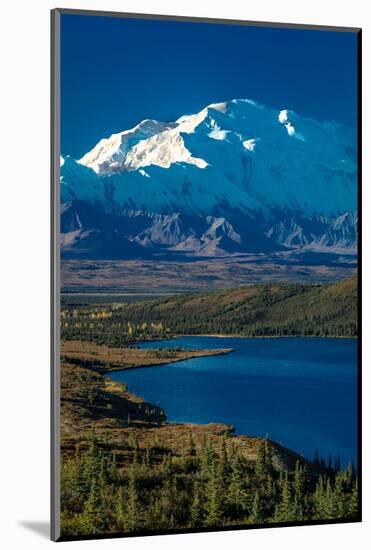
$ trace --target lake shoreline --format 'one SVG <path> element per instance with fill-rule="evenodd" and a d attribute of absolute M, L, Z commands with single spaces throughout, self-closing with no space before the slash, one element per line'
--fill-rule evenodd
<path fill-rule="evenodd" d="M 337 379 L 334 388 L 342 392 L 349 376 L 353 377 L 354 371 L 342 368 L 345 349 L 355 350 L 357 343 L 354 338 L 309 338 L 277 337 L 273 339 L 233 337 L 229 335 L 189 335 L 179 336 L 162 342 L 157 340 L 152 347 L 161 348 L 171 347 L 207 348 L 214 346 L 218 350 L 220 338 L 231 338 L 224 343 L 234 348 L 234 356 L 187 364 L 185 369 L 179 364 L 179 372 L 164 368 L 157 373 L 146 373 L 128 376 L 126 380 L 122 372 L 121 379 L 127 381 L 133 390 L 151 401 L 160 402 L 169 415 L 169 420 L 173 422 L 186 422 L 205 423 L 215 421 L 234 424 L 237 434 L 261 434 L 271 422 L 274 427 L 267 430 L 274 441 L 282 441 L 284 445 L 292 449 L 298 449 L 308 457 L 313 455 L 317 447 L 327 453 L 331 451 L 326 447 L 319 433 L 318 440 L 309 451 L 284 437 L 285 433 L 280 426 L 274 426 L 281 421 L 277 418 L 268 418 L 265 412 L 274 404 L 273 409 L 288 412 L 290 407 L 283 407 L 282 399 L 287 403 L 291 403 L 307 418 L 313 402 L 320 403 L 323 410 L 328 414 L 328 391 L 323 389 L 325 384 L 332 388 L 329 378 L 335 366 L 328 370 L 327 364 L 336 364 Z M 184 393 L 194 393 L 196 399 L 203 395 L 202 404 L 208 392 L 223 396 L 226 400 L 234 376 L 238 382 L 233 396 L 244 395 L 243 402 L 248 401 L 249 405 L 242 425 L 221 408 L 215 409 L 210 399 L 210 411 L 206 410 L 199 416 L 194 414 L 191 396 L 182 403 Z M 349 456 L 345 446 L 349 444 L 338 434 L 338 430 L 328 427 L 329 438 L 335 433 L 339 441 L 339 451 L 334 451 L 348 462 Z M 310 435 L 316 431 L 312 423 L 319 425 L 320 421 L 313 409 L 311 422 L 306 421 L 303 425 Z M 336 402 L 347 406 L 352 394 L 346 389 L 346 395 L 336 393 Z M 205 372 L 215 364 L 217 375 L 211 377 L 201 390 L 199 384 L 205 380 Z M 169 388 L 179 379 L 178 387 L 168 390 L 176 396 L 178 410 L 174 408 L 173 398 L 169 398 L 163 388 Z M 255 414 L 254 410 L 258 411 L 257 428 L 249 426 L 249 414 Z M 257 348 L 270 359 L 267 364 L 261 363 L 259 356 L 255 354 Z M 242 390 L 240 374 L 245 376 L 250 373 L 251 377 Z M 286 359 L 286 348 L 294 350 L 294 355 Z M 198 375 L 198 370 L 204 374 L 193 384 L 191 379 Z M 331 419 L 327 424 L 335 425 L 337 420 L 330 415 Z M 151 343 L 146 340 L 144 349 L 151 349 Z M 288 416 L 285 420 L 290 430 L 291 422 Z M 225 385 L 220 383 L 221 376 L 225 376 Z M 185 384 L 186 379 L 187 391 L 180 390 Z M 348 426 L 348 421 L 344 417 L 343 424 Z M 351 361 L 356 361 L 349 352 Z M 236 419 L 240 413 L 236 408 Z M 278 397 L 281 391 L 285 397 Z M 270 385 L 270 375 L 274 383 Z M 131 385 L 140 381 L 138 386 Z M 262 399 L 266 406 L 261 405 Z M 312 381 L 308 387 L 308 380 Z M 183 372 L 185 377 L 182 382 Z"/>
<path fill-rule="evenodd" d="M 97 345 L 91 342 L 70 340 L 62 342 L 61 351 L 61 361 L 67 361 L 82 366 L 87 366 L 96 372 L 103 374 L 111 372 L 124 371 L 140 368 L 161 366 L 192 359 L 227 354 L 231 353 L 235 350 L 230 347 L 226 348 L 196 349 L 161 349 L 130 348 L 112 348 L 102 345 Z M 144 340 L 141 342 L 148 342 L 148 340 Z"/>
<path fill-rule="evenodd" d="M 206 357 L 221 355 L 227 355 L 233 351 L 237 356 L 226 360 L 229 365 L 233 365 L 233 372 L 238 369 L 241 362 L 240 353 L 240 346 L 258 346 L 265 350 L 271 348 L 271 354 L 275 354 L 276 346 L 287 346 L 291 343 L 296 347 L 291 337 L 274 337 L 275 341 L 268 337 L 265 344 L 262 338 L 245 337 L 238 336 L 233 343 L 228 341 L 228 348 L 220 346 L 215 338 L 234 338 L 229 335 L 213 335 L 184 335 L 185 339 L 194 338 L 193 342 L 181 342 L 181 335 L 171 337 L 166 340 L 161 338 L 151 339 L 158 344 L 151 347 L 150 340 L 144 339 L 137 340 L 138 348 L 114 348 L 85 341 L 63 341 L 61 359 L 75 365 L 75 368 L 84 367 L 102 375 L 108 380 L 128 383 L 137 397 L 141 396 L 144 402 L 151 403 L 161 403 L 163 408 L 170 415 L 168 421 L 183 424 L 193 423 L 202 425 L 217 421 L 223 424 L 233 424 L 236 429 L 236 435 L 258 434 L 266 431 L 266 429 L 241 426 L 231 416 L 219 417 L 219 409 L 211 414 L 206 420 L 184 415 L 178 418 L 171 414 L 169 406 L 165 399 L 166 395 L 148 393 L 143 389 L 131 387 L 129 371 L 158 366 L 171 367 L 172 363 L 178 363 L 193 359 L 200 359 L 204 357 L 207 365 Z M 249 397 L 250 407 L 257 406 L 261 412 L 261 406 L 260 399 L 268 399 L 267 406 L 264 410 L 268 410 L 272 399 L 277 401 L 276 407 L 282 407 L 282 401 L 273 394 L 267 398 L 267 377 L 260 386 L 258 381 L 257 390 L 262 392 L 257 402 L 253 405 L 255 399 L 256 391 L 251 389 L 251 383 L 256 384 L 258 380 L 254 376 L 244 390 L 245 397 L 251 392 Z M 316 348 L 323 345 L 328 347 L 339 346 L 344 339 L 334 338 L 330 344 L 330 338 L 312 338 L 301 338 L 307 341 L 307 345 L 312 349 L 311 343 L 317 340 Z M 150 380 L 149 393 L 155 381 L 167 376 L 167 371 L 161 371 L 153 373 L 148 371 L 139 377 Z M 305 456 L 309 457 L 316 450 L 305 451 L 296 444 L 285 440 L 283 444 L 288 448 L 301 450 Z M 283 441 L 284 439 L 279 431 L 275 435 L 270 428 L 269 433 L 274 441 Z M 208 381 L 208 388 L 204 388 L 203 396 L 205 397 L 214 383 L 214 377 Z M 181 397 L 185 390 L 182 384 L 175 393 Z M 232 370 L 225 373 L 229 386 Z M 203 342 L 202 338 L 215 339 L 215 343 Z M 225 390 L 225 385 L 217 390 L 221 396 Z M 266 418 L 262 421 L 268 426 L 272 419 Z M 356 345 L 353 338 L 348 338 L 349 343 Z M 200 338 L 199 345 L 195 341 L 196 337 Z M 138 347 L 142 342 L 147 348 Z M 246 361 L 248 361 L 251 354 L 247 354 Z M 218 364 L 224 364 L 224 360 L 220 361 L 220 357 Z M 242 389 L 240 385 L 235 395 Z M 174 368 L 174 377 L 178 369 Z M 194 371 L 197 372 L 197 361 Z M 95 391 L 93 383 L 91 391 Z M 115 373 L 122 377 L 116 378 Z M 318 444 L 319 449 L 324 445 Z M 156 348 L 160 352 L 156 355 Z M 183 388 L 179 394 L 179 388 Z M 284 378 L 285 382 L 290 379 Z M 215 345 L 214 349 L 210 346 Z M 339 453 L 343 456 L 344 452 Z"/>
<path fill-rule="evenodd" d="M 314 338 L 323 339 L 347 339 L 358 340 L 358 336 L 339 336 L 331 335 L 327 336 L 313 335 L 263 335 L 249 336 L 237 334 L 209 334 L 184 334 L 172 337 L 175 339 L 186 337 L 203 337 L 226 338 L 256 339 L 279 339 L 294 338 L 301 339 L 306 338 L 310 339 Z M 166 338 L 166 340 L 170 340 L 172 338 Z"/>
<path fill-rule="evenodd" d="M 310 335 L 268 335 L 260 336 L 262 335 L 249 336 L 237 334 L 209 334 L 205 333 L 199 334 L 183 333 L 185 334 L 171 335 L 161 338 L 151 338 L 139 339 L 134 343 L 139 345 L 152 342 L 159 342 L 171 340 L 177 340 L 185 337 L 208 338 L 206 337 L 226 339 L 231 338 L 251 340 L 256 339 L 268 339 L 266 340 L 275 339 L 306 339 L 337 340 L 358 340 L 358 336 L 340 336 L 332 335 L 328 336 Z"/>
<path fill-rule="evenodd" d="M 174 358 L 164 358 L 164 362 L 153 363 L 145 364 L 140 364 L 132 365 L 124 367 L 118 367 L 110 370 L 102 369 L 102 373 L 109 375 L 111 373 L 131 370 L 136 369 L 141 369 L 149 367 L 158 367 L 165 366 L 190 360 L 216 356 L 228 354 L 234 352 L 234 348 L 223 348 L 219 349 L 191 350 L 186 351 L 190 354 L 186 357 Z"/>

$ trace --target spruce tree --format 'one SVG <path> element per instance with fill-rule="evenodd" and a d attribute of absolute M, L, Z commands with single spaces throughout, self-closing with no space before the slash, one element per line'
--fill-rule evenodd
<path fill-rule="evenodd" d="M 324 498 L 324 519 L 332 519 L 336 518 L 336 510 L 335 505 L 334 492 L 329 478 L 327 478 L 325 487 Z"/>
<path fill-rule="evenodd" d="M 97 480 L 100 471 L 101 465 L 101 456 L 94 431 L 93 430 L 90 440 L 89 447 L 88 451 L 84 460 L 85 472 L 85 481 L 90 490 L 93 479 Z"/>
<path fill-rule="evenodd" d="M 271 475 L 273 471 L 273 467 L 272 450 L 271 445 L 267 437 L 266 436 L 264 443 L 265 466 L 265 471 L 266 475 Z"/>
<path fill-rule="evenodd" d="M 288 472 L 286 471 L 283 478 L 281 494 L 281 498 L 279 503 L 276 507 L 275 516 L 275 521 L 283 522 L 292 521 L 292 512 L 293 504 L 291 487 L 290 482 L 288 476 Z"/>
<path fill-rule="evenodd" d="M 263 512 L 261 498 L 258 492 L 256 492 L 254 496 L 251 511 L 250 520 L 252 524 L 259 524 L 263 522 Z"/>
<path fill-rule="evenodd" d="M 358 516 L 358 501 L 359 497 L 358 492 L 358 478 L 356 478 L 354 482 L 353 488 L 350 496 L 349 503 L 349 510 L 348 510 L 350 518 L 356 519 Z"/>
<path fill-rule="evenodd" d="M 350 462 L 346 471 L 346 477 L 348 481 L 349 484 L 353 482 L 354 475 L 354 471 L 353 464 L 354 463 Z"/>
<path fill-rule="evenodd" d="M 212 469 L 215 464 L 216 456 L 212 445 L 210 441 L 206 442 L 204 439 L 201 450 L 201 476 L 205 479 L 209 479 Z"/>
<path fill-rule="evenodd" d="M 276 486 L 275 481 L 272 475 L 268 475 L 266 481 L 265 488 L 265 492 L 266 496 L 270 498 L 274 498 L 276 494 Z"/>
<path fill-rule="evenodd" d="M 128 493 L 127 501 L 126 520 L 126 527 L 128 531 L 134 531 L 138 528 L 139 522 L 138 497 L 136 475 L 134 466 L 132 466 L 129 472 Z"/>
<path fill-rule="evenodd" d="M 239 517 L 247 511 L 248 507 L 248 493 L 246 487 L 246 475 L 240 458 L 236 456 L 231 465 L 231 472 L 227 494 L 227 500 L 229 511 L 231 517 Z"/>
<path fill-rule="evenodd" d="M 108 477 L 107 474 L 107 462 L 106 457 L 102 454 L 104 453 L 100 453 L 99 458 L 99 464 L 98 477 L 97 479 L 99 490 L 102 491 L 106 485 Z"/>
<path fill-rule="evenodd" d="M 101 495 L 98 483 L 96 479 L 93 479 L 91 485 L 90 493 L 85 505 L 84 509 L 83 518 L 85 528 L 89 534 L 97 534 L 102 532 L 103 528 L 104 520 L 102 507 L 101 502 Z"/>
<path fill-rule="evenodd" d="M 71 488 L 75 495 L 79 498 L 86 498 L 90 490 L 91 478 L 87 475 L 86 466 L 86 459 L 79 454 L 75 460 L 75 468 L 74 475 L 71 481 Z"/>
<path fill-rule="evenodd" d="M 316 485 L 315 491 L 313 497 L 313 509 L 314 507 L 313 513 L 314 519 L 325 519 L 326 516 L 325 499 L 324 481 L 322 476 L 320 476 L 318 481 Z"/>
<path fill-rule="evenodd" d="M 116 493 L 115 504 L 115 519 L 117 526 L 119 530 L 124 530 L 125 528 L 125 512 L 124 501 L 123 488 L 119 487 Z"/>
<path fill-rule="evenodd" d="M 202 525 L 202 521 L 203 517 L 201 499 L 201 489 L 198 483 L 195 481 L 193 492 L 193 498 L 190 511 L 191 519 L 191 527 L 198 527 Z"/>
<path fill-rule="evenodd" d="M 302 501 L 296 496 L 298 495 L 294 495 L 294 499 L 291 507 L 290 518 L 291 521 L 303 521 L 304 519 L 304 510 Z"/>
<path fill-rule="evenodd" d="M 218 464 L 217 473 L 221 487 L 221 491 L 224 493 L 227 489 L 228 480 L 229 472 L 229 466 L 226 448 L 225 438 L 223 438 L 219 457 Z"/>
<path fill-rule="evenodd" d="M 302 504 L 304 495 L 305 487 L 305 474 L 304 467 L 297 460 L 295 467 L 293 486 L 294 496 L 297 500 L 298 503 Z"/>
<path fill-rule="evenodd" d="M 266 448 L 265 444 L 265 440 L 261 440 L 259 443 L 257 454 L 256 465 L 255 470 L 256 474 L 259 479 L 263 478 L 266 474 L 266 456 L 265 452 Z"/>
<path fill-rule="evenodd" d="M 215 458 L 211 468 L 210 478 L 207 484 L 206 491 L 206 510 L 205 525 L 210 526 L 215 526 L 220 525 L 221 520 L 222 516 L 222 495 L 220 478 L 217 474 L 216 462 Z"/>
<path fill-rule="evenodd" d="M 342 472 L 337 472 L 335 479 L 335 483 L 333 493 L 333 513 L 336 518 L 340 519 L 344 518 L 346 509 L 346 505 L 345 498 L 343 483 L 343 476 Z"/>

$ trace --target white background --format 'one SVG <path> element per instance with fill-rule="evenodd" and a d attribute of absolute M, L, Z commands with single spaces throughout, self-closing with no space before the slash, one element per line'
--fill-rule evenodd
<path fill-rule="evenodd" d="M 0 25 L 0 79 L 0 126 L 1 154 L 0 173 L 1 297 L 0 301 L 1 351 L 0 403 L 1 407 L 0 456 L 0 545 L 5 549 L 22 548 L 32 549 L 54 544 L 48 540 L 49 496 L 49 9 L 56 7 L 95 9 L 314 24 L 363 27 L 364 77 L 363 101 L 371 96 L 368 53 L 370 49 L 370 21 L 365 0 L 277 0 L 253 2 L 231 0 L 220 2 L 193 0 L 120 1 L 116 0 L 61 1 L 57 4 L 48 0 L 9 0 L 2 3 Z M 211 544 L 217 549 L 227 546 L 284 549 L 365 548 L 367 538 L 371 539 L 370 520 L 370 438 L 365 436 L 369 426 L 371 400 L 364 402 L 364 524 L 276 529 L 223 533 L 168 536 L 66 543 L 70 547 L 99 548 L 123 545 L 131 550 L 165 550 L 176 544 L 181 550 L 191 546 L 196 549 Z M 363 242 L 364 264 L 364 312 L 371 303 L 366 281 L 370 275 L 370 215 L 369 170 L 364 165 L 364 229 Z M 370 352 L 368 322 L 364 318 L 364 397 L 370 389 Z M 370 110 L 364 105 L 364 126 L 368 123 Z M 368 151 L 368 136 L 364 135 L 364 152 Z"/>

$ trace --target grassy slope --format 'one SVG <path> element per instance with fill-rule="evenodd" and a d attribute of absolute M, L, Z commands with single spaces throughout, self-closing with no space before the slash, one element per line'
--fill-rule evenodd
<path fill-rule="evenodd" d="M 203 294 L 196 294 L 122 305 L 117 313 L 122 320 L 161 322 L 174 333 L 219 333 L 249 335 L 310 335 L 333 336 L 357 336 L 357 278 L 353 277 L 330 285 L 277 284 L 242 287 L 236 289 Z"/>
<path fill-rule="evenodd" d="M 167 423 L 165 414 L 159 406 L 147 402 L 129 391 L 125 384 L 113 381 L 88 367 L 71 364 L 66 361 L 62 363 L 61 398 L 61 448 L 63 457 L 75 455 L 77 446 L 83 451 L 91 434 L 92 426 L 99 438 L 108 438 L 110 450 L 115 450 L 118 464 L 123 465 L 129 460 L 125 442 L 129 436 L 136 436 L 141 448 L 151 447 L 156 440 L 160 446 L 153 457 L 156 462 L 161 462 L 164 454 L 170 453 L 175 456 L 184 456 L 189 445 L 189 435 L 192 433 L 196 447 L 200 448 L 206 435 L 218 450 L 226 433 L 230 433 L 230 427 L 224 424 L 213 423 L 207 424 Z M 227 446 L 235 445 L 248 460 L 255 462 L 260 438 L 245 436 L 234 436 L 227 439 Z M 292 470 L 300 456 L 276 443 L 271 442 L 274 463 L 278 469 L 286 468 Z M 319 469 L 311 462 L 306 463 L 310 471 L 315 472 Z"/>
<path fill-rule="evenodd" d="M 104 345 L 97 345 L 91 342 L 70 340 L 62 342 L 61 349 L 61 360 L 82 366 L 86 365 L 98 372 L 122 370 L 147 366 L 153 366 L 182 361 L 196 357 L 202 357 L 223 354 L 233 351 L 231 348 L 207 350 L 157 350 L 130 348 L 118 348 L 108 347 Z"/>

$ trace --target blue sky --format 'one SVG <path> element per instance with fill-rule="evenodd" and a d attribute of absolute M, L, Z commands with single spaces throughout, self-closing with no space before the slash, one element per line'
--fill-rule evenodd
<path fill-rule="evenodd" d="M 184 114 L 197 112 L 207 104 L 235 98 L 250 98 L 276 109 L 290 108 L 303 115 L 325 120 L 335 120 L 348 124 L 355 123 L 357 100 L 357 38 L 355 33 L 268 28 L 219 24 L 154 21 L 64 14 L 61 19 L 61 61 L 62 103 L 61 107 L 62 153 L 79 158 L 101 138 L 133 126 L 146 117 L 172 121 Z"/>

